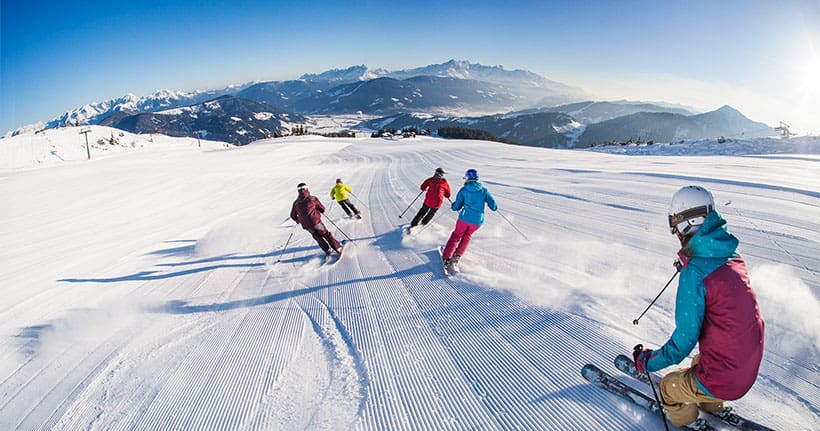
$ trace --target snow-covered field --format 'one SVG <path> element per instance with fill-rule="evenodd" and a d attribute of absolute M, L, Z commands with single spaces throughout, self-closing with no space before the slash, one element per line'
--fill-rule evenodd
<path fill-rule="evenodd" d="M 673 329 L 674 288 L 670 288 L 637 327 L 631 324 L 672 274 L 677 242 L 666 227 L 666 208 L 673 191 L 686 184 L 700 184 L 712 189 L 732 232 L 739 237 L 766 324 L 766 350 L 759 380 L 748 395 L 732 405 L 752 419 L 786 430 L 818 430 L 820 387 L 820 174 L 817 146 L 772 156 L 739 151 L 704 157 L 697 144 L 676 156 L 632 156 L 583 151 L 548 150 L 474 141 L 284 138 L 233 149 L 214 142 L 129 135 L 111 150 L 93 149 L 90 162 L 77 128 L 0 139 L 0 429 L 392 429 L 662 430 L 660 419 L 588 384 L 579 371 L 589 361 L 615 373 L 611 359 L 639 342 L 654 348 L 664 342 Z M 418 193 L 418 185 L 441 165 L 457 190 L 463 170 L 475 167 L 498 201 L 500 212 L 528 237 L 492 211 L 462 260 L 463 273 L 449 280 L 442 276 L 435 247 L 444 243 L 455 222 L 455 213 L 443 208 L 430 227 L 404 238 L 400 231 L 420 205 L 399 216 Z M 324 201 L 337 238 L 352 237 L 341 262 L 331 267 L 321 265 L 320 251 L 306 231 L 294 227 L 287 217 L 300 181 Z M 349 221 L 327 195 L 338 176 L 353 188 L 365 220 Z M 94 126 L 92 135 L 108 137 L 112 130 Z"/>

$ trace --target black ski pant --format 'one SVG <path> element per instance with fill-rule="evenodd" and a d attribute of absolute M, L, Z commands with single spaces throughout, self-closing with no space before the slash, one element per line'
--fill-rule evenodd
<path fill-rule="evenodd" d="M 411 222 L 411 227 L 415 227 L 420 223 L 424 225 L 428 224 L 437 211 L 438 208 L 433 208 L 423 204 L 418 212 Z"/>
<path fill-rule="evenodd" d="M 349 200 L 350 199 L 344 199 L 346 200 L 338 201 L 338 202 L 347 215 L 349 217 L 355 214 L 357 215 L 361 213 L 360 212 Z"/>
<path fill-rule="evenodd" d="M 327 252 L 331 249 L 338 251 L 340 248 L 340 243 L 334 238 L 332 234 L 323 224 L 320 224 L 313 227 L 314 228 L 307 229 L 311 234 L 318 244 L 323 251 Z"/>

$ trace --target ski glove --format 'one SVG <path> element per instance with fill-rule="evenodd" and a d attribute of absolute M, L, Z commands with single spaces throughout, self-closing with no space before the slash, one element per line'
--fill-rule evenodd
<path fill-rule="evenodd" d="M 646 366 L 648 360 L 652 357 L 653 349 L 644 349 L 642 344 L 639 344 L 634 347 L 633 352 L 633 357 L 635 365 L 638 371 L 642 373 L 647 373 Z"/>

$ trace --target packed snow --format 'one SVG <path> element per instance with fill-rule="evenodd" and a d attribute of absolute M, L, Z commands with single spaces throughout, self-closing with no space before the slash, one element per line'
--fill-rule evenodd
<path fill-rule="evenodd" d="M 681 185 L 698 184 L 711 189 L 732 232 L 739 237 L 766 324 L 766 350 L 758 382 L 743 399 L 729 403 L 750 419 L 784 430 L 817 430 L 820 399 L 820 303 L 820 158 L 816 141 L 768 156 L 756 140 L 714 150 L 710 143 L 650 147 L 659 152 L 640 155 L 535 148 L 462 140 L 292 137 L 261 141 L 240 148 L 203 140 L 134 135 L 96 126 L 89 132 L 90 161 L 79 128 L 58 129 L 0 140 L 0 359 L 0 429 L 304 429 L 659 430 L 661 419 L 585 382 L 579 371 L 586 362 L 617 374 L 611 360 L 639 342 L 654 348 L 666 341 L 674 326 L 674 285 L 635 327 L 632 323 L 672 275 L 677 243 L 665 224 L 668 199 Z M 419 186 L 438 166 L 446 169 L 455 193 L 467 168 L 476 168 L 500 207 L 474 236 L 456 277 L 444 278 L 436 250 L 454 227 L 456 213 L 443 207 L 430 225 L 405 237 L 401 231 L 420 207 Z M 349 238 L 342 261 L 329 267 L 311 236 L 288 219 L 298 182 L 305 182 L 327 207 L 326 222 L 339 240 Z M 364 220 L 348 220 L 328 195 L 337 177 L 352 187 Z"/>

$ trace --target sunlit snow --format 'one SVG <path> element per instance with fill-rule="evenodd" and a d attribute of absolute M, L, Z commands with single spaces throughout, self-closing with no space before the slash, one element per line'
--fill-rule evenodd
<path fill-rule="evenodd" d="M 730 404 L 749 417 L 780 430 L 814 429 L 818 423 L 820 343 L 820 179 L 818 139 L 715 142 L 603 148 L 596 151 L 554 150 L 461 140 L 291 137 L 256 142 L 243 147 L 196 139 L 130 134 L 94 125 L 89 134 L 91 161 L 78 127 L 0 139 L 0 429 L 360 429 L 659 430 L 661 419 L 588 384 L 579 373 L 587 361 L 615 373 L 611 359 L 640 342 L 654 348 L 667 340 L 674 326 L 674 285 L 635 327 L 632 323 L 672 274 L 677 242 L 665 225 L 669 197 L 681 186 L 698 183 L 711 189 L 731 231 L 739 237 L 766 324 L 766 349 L 759 379 L 747 396 Z M 446 241 L 457 215 L 444 206 L 430 225 L 404 237 L 402 230 L 419 208 L 419 185 L 438 167 L 444 168 L 455 192 L 465 169 L 475 168 L 498 202 L 499 213 L 489 212 L 462 260 L 462 273 L 448 280 L 442 274 L 436 247 Z M 342 261 L 328 267 L 311 236 L 288 219 L 298 182 L 305 182 L 326 207 L 326 223 L 339 239 L 349 238 Z M 364 220 L 348 220 L 328 195 L 337 177 L 351 186 Z"/>

